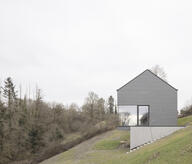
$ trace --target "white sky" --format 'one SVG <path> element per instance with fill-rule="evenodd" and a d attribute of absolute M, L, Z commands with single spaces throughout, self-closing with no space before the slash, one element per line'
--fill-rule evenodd
<path fill-rule="evenodd" d="M 192 1 L 180 0 L 163 0 L 159 1 L 139 0 L 130 1 L 124 0 L 56 0 L 0 0 L 0 78 L 2 80 L 9 76 L 13 78 L 17 85 L 22 84 L 23 91 L 30 87 L 33 91 L 36 84 L 43 90 L 45 100 L 66 103 L 77 102 L 80 106 L 83 102 L 89 91 L 93 91 L 105 98 L 111 95 L 116 96 L 116 89 L 117 89 L 146 69 L 158 64 L 164 68 L 168 76 L 168 80 L 170 84 L 179 89 L 179 108 L 186 104 L 192 97 L 192 78 L 191 74 L 192 66 Z"/>

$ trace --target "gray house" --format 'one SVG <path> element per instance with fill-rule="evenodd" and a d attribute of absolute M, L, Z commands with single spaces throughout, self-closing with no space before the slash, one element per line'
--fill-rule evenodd
<path fill-rule="evenodd" d="M 149 70 L 145 70 L 145 71 L 129 82 L 117 90 L 118 108 L 121 120 L 121 126 L 177 126 L 177 90 L 165 81 L 160 78 Z"/>

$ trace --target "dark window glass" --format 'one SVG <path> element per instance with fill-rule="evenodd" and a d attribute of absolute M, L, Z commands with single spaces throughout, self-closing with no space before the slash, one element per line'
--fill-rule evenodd
<path fill-rule="evenodd" d="M 138 112 L 139 121 L 139 125 L 142 126 L 148 126 L 149 124 L 149 106 L 138 106 L 138 110 L 139 114 Z"/>

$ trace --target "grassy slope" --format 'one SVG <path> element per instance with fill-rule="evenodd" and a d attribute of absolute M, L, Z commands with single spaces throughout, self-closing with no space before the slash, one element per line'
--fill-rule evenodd
<path fill-rule="evenodd" d="M 189 116 L 181 118 L 178 119 L 178 124 L 181 125 L 192 125 L 192 115 Z"/>
<path fill-rule="evenodd" d="M 179 163 L 186 164 L 192 164 L 192 126 L 190 126 L 177 132 L 154 143 L 146 146 L 134 152 L 126 154 L 127 149 L 123 148 L 119 148 L 120 142 L 122 140 L 128 140 L 129 134 L 125 131 L 120 131 L 116 130 L 108 132 L 100 137 L 97 136 L 95 140 L 94 138 L 86 142 L 84 142 L 66 152 L 60 154 L 40 164 L 43 164 L 93 164 L 145 164 L 149 163 L 158 164 L 181 164 Z M 192 124 L 192 116 L 187 117 L 179 119 L 179 125 Z"/>

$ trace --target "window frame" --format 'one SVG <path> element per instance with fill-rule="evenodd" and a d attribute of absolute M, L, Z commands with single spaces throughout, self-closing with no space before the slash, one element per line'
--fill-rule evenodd
<path fill-rule="evenodd" d="M 149 126 L 150 124 L 150 105 L 137 105 L 137 126 Z M 147 106 L 148 108 L 148 124 L 146 125 L 140 125 L 139 122 L 139 107 L 143 107 L 141 106 Z"/>
<path fill-rule="evenodd" d="M 137 126 L 146 127 L 150 126 L 150 105 L 119 105 L 118 108 L 121 106 L 136 106 L 137 108 L 136 107 L 137 117 L 137 121 L 136 125 L 122 126 L 119 127 L 136 127 Z M 140 125 L 139 122 L 139 107 L 143 107 L 141 106 L 147 106 L 148 108 L 148 124 L 146 125 Z M 117 113 L 122 114 L 120 112 Z"/>

